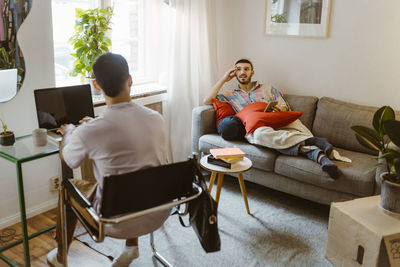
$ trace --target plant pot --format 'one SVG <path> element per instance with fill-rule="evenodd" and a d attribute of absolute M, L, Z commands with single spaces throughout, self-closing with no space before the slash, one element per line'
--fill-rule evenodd
<path fill-rule="evenodd" d="M 385 210 L 395 214 L 400 215 L 400 184 L 392 182 L 393 181 L 389 181 L 384 177 L 389 173 L 385 172 L 380 175 L 381 185 L 381 199 L 379 204 L 381 208 Z"/>
<path fill-rule="evenodd" d="M 5 132 L 4 134 L 4 132 L 0 133 L 0 145 L 6 146 L 10 146 L 14 144 L 15 142 L 15 137 L 13 132 L 9 131 Z"/>

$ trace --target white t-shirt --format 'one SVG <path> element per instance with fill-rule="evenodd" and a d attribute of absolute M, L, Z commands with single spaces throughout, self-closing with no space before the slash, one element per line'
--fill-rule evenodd
<path fill-rule="evenodd" d="M 99 203 L 101 202 L 103 177 L 108 174 L 115 175 L 135 171 L 144 168 L 157 166 L 167 163 L 167 140 L 165 130 L 165 123 L 163 117 L 157 112 L 145 107 L 136 104 L 132 102 L 125 102 L 108 106 L 106 110 L 101 116 L 79 126 L 74 130 L 67 128 L 67 132 L 64 140 L 63 156 L 67 165 L 72 168 L 78 168 L 85 158 L 93 159 L 94 174 L 98 184 L 96 195 L 93 202 L 94 208 L 99 212 Z"/>

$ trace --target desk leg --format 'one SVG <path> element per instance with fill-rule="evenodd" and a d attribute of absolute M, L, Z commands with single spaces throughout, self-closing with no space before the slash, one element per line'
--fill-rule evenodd
<path fill-rule="evenodd" d="M 26 216 L 26 212 L 24 194 L 24 190 L 22 174 L 22 170 L 21 163 L 17 162 L 17 170 L 18 192 L 19 196 L 20 212 L 21 219 L 22 233 L 22 238 L 24 250 L 25 266 L 30 266 L 29 242 L 28 237 L 27 225 Z"/>
<path fill-rule="evenodd" d="M 219 201 L 220 194 L 222 186 L 222 185 L 224 174 L 225 173 L 218 173 L 217 189 L 216 195 L 216 199 L 215 199 L 218 204 Z"/>
<path fill-rule="evenodd" d="M 240 186 L 240 187 L 245 204 L 246 208 L 248 214 L 250 214 L 249 206 L 248 204 L 247 195 L 245 187 L 243 175 L 242 173 L 238 173 L 238 178 Z"/>
<path fill-rule="evenodd" d="M 209 190 L 210 195 L 211 193 L 211 192 L 216 176 L 216 172 L 212 171 L 210 178 L 208 192 Z"/>

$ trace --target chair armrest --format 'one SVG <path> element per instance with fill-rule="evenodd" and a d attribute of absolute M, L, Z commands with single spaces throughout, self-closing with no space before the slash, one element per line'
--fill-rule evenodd
<path fill-rule="evenodd" d="M 83 208 L 90 208 L 92 207 L 91 203 L 87 200 L 75 185 L 68 179 L 64 179 L 62 182 L 63 185 L 70 196 Z"/>
<path fill-rule="evenodd" d="M 217 133 L 216 124 L 216 118 L 214 109 L 212 105 L 206 105 L 204 106 L 195 107 L 192 111 L 192 152 L 199 153 L 199 140 L 202 135 L 210 133 Z"/>
<path fill-rule="evenodd" d="M 182 199 L 176 200 L 171 201 L 158 206 L 135 212 L 124 215 L 118 215 L 113 217 L 107 218 L 99 218 L 100 222 L 108 224 L 115 224 L 120 223 L 140 217 L 156 212 L 168 209 L 172 209 L 170 208 L 181 205 L 193 200 L 200 196 L 203 190 L 200 186 L 194 183 L 192 183 L 193 189 L 194 189 L 194 193 L 190 196 L 186 197 Z M 185 214 L 180 214 L 183 215 Z"/>
<path fill-rule="evenodd" d="M 66 200 L 69 204 L 70 207 L 75 214 L 78 219 L 87 231 L 91 237 L 95 242 L 102 242 L 104 238 L 103 224 L 100 224 L 100 219 L 96 212 L 89 201 L 87 199 L 74 184 L 69 179 L 65 179 L 61 182 L 63 187 L 66 192 L 67 197 Z"/>

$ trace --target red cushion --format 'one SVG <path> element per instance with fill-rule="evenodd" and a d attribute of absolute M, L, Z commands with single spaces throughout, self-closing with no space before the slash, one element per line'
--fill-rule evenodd
<path fill-rule="evenodd" d="M 224 118 L 231 115 L 235 115 L 235 111 L 232 108 L 228 103 L 222 102 L 214 98 L 213 97 L 212 101 L 214 109 L 216 113 L 216 126 L 218 127 L 219 122 Z"/>
<path fill-rule="evenodd" d="M 268 103 L 260 102 L 256 102 L 247 106 L 240 111 L 236 114 L 242 121 L 245 126 L 247 135 L 253 132 L 258 128 L 263 126 L 267 126 L 271 127 L 275 129 L 285 126 L 299 118 L 304 112 L 302 111 L 298 112 L 294 111 L 280 112 L 263 112 Z"/>

